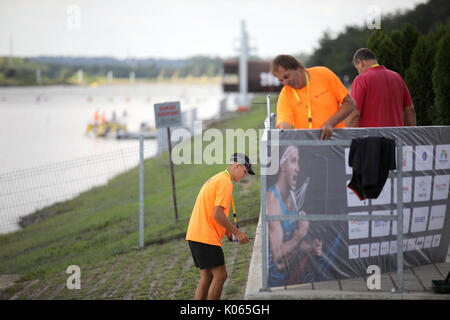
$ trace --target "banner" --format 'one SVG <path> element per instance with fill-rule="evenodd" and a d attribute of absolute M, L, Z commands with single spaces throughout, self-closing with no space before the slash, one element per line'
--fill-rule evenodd
<path fill-rule="evenodd" d="M 347 140 L 371 136 L 399 139 L 403 142 L 403 248 L 397 248 L 397 221 L 268 221 L 268 286 L 272 287 L 366 276 L 367 266 L 376 265 L 385 273 L 397 270 L 397 250 L 403 250 L 404 268 L 445 261 L 450 239 L 449 201 L 450 159 L 450 127 L 398 127 L 386 128 L 334 129 L 333 139 Z M 348 164 L 349 147 L 335 146 L 279 146 L 279 169 L 277 173 L 267 177 L 266 207 L 267 215 L 370 215 L 397 215 L 397 171 L 391 171 L 381 193 L 377 199 L 361 201 L 355 193 L 347 187 L 352 177 L 353 170 Z M 321 130 L 287 130 L 279 132 L 279 141 L 319 140 Z"/>

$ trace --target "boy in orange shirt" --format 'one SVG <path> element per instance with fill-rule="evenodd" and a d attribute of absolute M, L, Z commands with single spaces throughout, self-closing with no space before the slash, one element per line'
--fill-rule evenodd
<path fill-rule="evenodd" d="M 233 234 L 240 244 L 248 243 L 249 240 L 246 234 L 242 232 L 233 224 L 228 219 L 230 205 L 233 187 L 232 180 L 237 182 L 248 174 L 254 175 L 249 159 L 245 154 L 236 153 L 231 156 L 227 169 L 211 177 L 202 187 L 197 197 L 190 220 L 186 236 L 186 239 L 189 243 L 195 266 L 200 269 L 200 280 L 194 296 L 196 300 L 203 300 L 207 298 L 210 300 L 216 300 L 220 299 L 223 285 L 227 277 L 223 252 L 221 246 L 221 240 L 226 234 L 229 240 Z"/>
<path fill-rule="evenodd" d="M 302 63 L 292 56 L 288 55 L 279 55 L 272 61 L 272 73 L 284 86 L 280 93 L 277 104 L 277 127 L 283 129 L 322 129 L 320 138 L 325 140 L 331 138 L 333 128 L 337 127 L 341 128 L 345 126 L 343 121 L 356 107 L 356 103 L 342 83 L 332 71 L 325 67 L 319 67 L 305 68 Z"/>

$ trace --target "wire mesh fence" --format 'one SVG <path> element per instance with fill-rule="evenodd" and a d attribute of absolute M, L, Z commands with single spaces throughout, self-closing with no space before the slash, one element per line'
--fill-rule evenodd
<path fill-rule="evenodd" d="M 0 234 L 6 233 L 17 230 L 22 226 L 28 225 L 39 218 L 39 213 L 45 208 L 76 197 L 84 192 L 103 185 L 115 177 L 139 165 L 139 145 L 135 147 L 117 150 L 112 152 L 79 158 L 38 167 L 0 174 Z M 155 143 L 145 143 L 144 152 L 144 158 L 147 159 L 157 154 L 157 147 Z M 102 207 L 101 202 L 94 207 Z M 133 197 L 138 198 L 138 193 Z"/>

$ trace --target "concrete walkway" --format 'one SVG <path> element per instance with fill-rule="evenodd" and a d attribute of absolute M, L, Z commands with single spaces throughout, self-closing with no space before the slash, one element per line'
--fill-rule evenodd
<path fill-rule="evenodd" d="M 404 293 L 394 293 L 397 284 L 397 272 L 386 273 L 381 275 L 381 289 L 368 291 L 365 277 L 349 279 L 330 281 L 283 287 L 271 288 L 269 292 L 261 292 L 262 284 L 261 259 L 261 218 L 257 227 L 245 295 L 245 299 L 253 300 L 254 299 L 279 299 L 292 300 L 296 299 L 317 300 L 321 299 L 334 300 L 392 300 L 421 299 L 432 300 L 439 299 L 450 300 L 450 294 L 437 294 L 432 291 L 431 286 L 431 280 L 445 279 L 450 269 L 450 251 L 447 257 L 446 262 L 442 263 L 426 265 L 412 268 L 405 268 L 404 273 Z"/>

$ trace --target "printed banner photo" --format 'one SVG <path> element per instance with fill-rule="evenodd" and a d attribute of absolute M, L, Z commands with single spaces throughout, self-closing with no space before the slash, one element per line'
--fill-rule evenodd
<path fill-rule="evenodd" d="M 403 144 L 402 178 L 403 192 L 403 248 L 397 248 L 397 221 L 272 221 L 268 222 L 268 286 L 272 287 L 366 276 L 367 266 L 378 265 L 383 273 L 397 270 L 397 250 L 403 250 L 404 266 L 409 267 L 445 261 L 450 241 L 449 194 L 450 172 L 450 127 L 397 127 L 399 128 L 334 129 L 333 139 L 348 140 L 367 137 L 381 137 L 401 140 Z M 340 146 L 300 146 L 288 145 L 279 147 L 279 169 L 277 173 L 267 177 L 266 207 L 267 215 L 346 215 L 350 216 L 373 215 L 397 215 L 397 170 L 391 170 L 376 199 L 362 199 L 348 186 L 353 177 L 353 169 L 349 164 L 350 147 Z M 279 141 L 319 140 L 320 130 L 283 130 L 279 132 Z"/>

